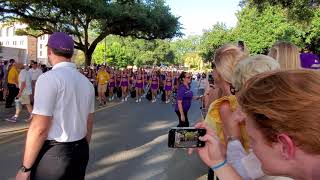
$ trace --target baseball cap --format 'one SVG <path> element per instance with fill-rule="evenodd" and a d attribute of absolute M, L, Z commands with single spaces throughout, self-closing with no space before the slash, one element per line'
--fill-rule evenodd
<path fill-rule="evenodd" d="M 303 68 L 314 69 L 320 69 L 320 60 L 318 56 L 314 54 L 310 53 L 304 53 L 300 54 L 301 65 Z"/>
<path fill-rule="evenodd" d="M 74 49 L 74 44 L 73 40 L 70 36 L 63 32 L 55 32 L 51 35 L 50 35 L 47 46 L 51 48 L 53 48 L 62 51 L 69 52 L 73 53 Z"/>

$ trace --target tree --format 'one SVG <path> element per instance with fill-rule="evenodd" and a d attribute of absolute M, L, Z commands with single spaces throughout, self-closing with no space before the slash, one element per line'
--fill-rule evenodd
<path fill-rule="evenodd" d="M 202 37 L 201 42 L 201 55 L 204 59 L 207 62 L 212 60 L 214 52 L 218 48 L 222 45 L 226 43 L 231 42 L 235 40 L 232 35 L 232 29 L 228 29 L 225 24 L 221 23 L 216 23 L 218 24 L 213 25 L 211 29 L 205 31 Z"/>
<path fill-rule="evenodd" d="M 13 19 L 20 22 L 28 24 L 29 28 L 25 31 L 28 35 L 28 30 L 39 31 L 42 33 L 50 34 L 56 31 L 63 31 L 74 36 L 75 48 L 83 51 L 85 55 L 86 65 L 91 64 L 92 55 L 98 43 L 104 39 L 108 35 L 113 34 L 123 36 L 133 36 L 137 38 L 148 39 L 146 40 L 171 38 L 181 35 L 180 28 L 179 18 L 172 15 L 169 7 L 165 5 L 163 0 L 99 0 L 43 0 L 39 1 L 27 0 L 23 1 L 9 0 L 0 0 L 0 12 L 1 21 L 11 20 Z M 96 35 L 91 42 L 89 38 L 89 30 L 92 29 Z"/>
<path fill-rule="evenodd" d="M 313 18 L 315 10 L 319 8 L 320 2 L 320 0 L 242 0 L 240 4 L 244 7 L 247 3 L 248 5 L 257 7 L 260 11 L 264 9 L 266 7 L 270 5 L 274 6 L 278 6 L 279 5 L 286 10 L 287 10 L 287 14 L 289 18 L 289 19 L 294 20 L 301 22 L 308 22 Z"/>

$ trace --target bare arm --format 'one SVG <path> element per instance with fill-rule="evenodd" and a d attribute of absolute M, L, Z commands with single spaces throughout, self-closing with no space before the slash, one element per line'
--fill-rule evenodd
<path fill-rule="evenodd" d="M 23 165 L 28 168 L 32 167 L 42 147 L 44 142 L 47 138 L 50 127 L 51 127 L 52 117 L 39 115 L 34 114 L 27 134 L 24 156 L 23 161 Z"/>
<path fill-rule="evenodd" d="M 26 86 L 26 82 L 25 81 L 21 83 L 21 87 L 19 87 L 20 91 L 19 89 L 19 94 L 22 93 Z"/>
<path fill-rule="evenodd" d="M 239 124 L 232 123 L 233 119 L 232 118 L 233 113 L 234 113 L 231 109 L 229 102 L 223 102 L 219 109 L 220 113 L 221 121 L 223 125 L 223 128 L 225 140 L 225 141 L 227 145 L 227 138 L 228 136 L 232 136 L 236 137 L 242 142 L 243 142 L 241 137 L 240 128 Z"/>
<path fill-rule="evenodd" d="M 184 113 L 182 104 L 182 100 L 178 100 L 178 107 L 180 114 L 184 116 Z"/>
<path fill-rule="evenodd" d="M 88 115 L 87 126 L 87 132 L 86 139 L 88 143 L 90 143 L 92 134 L 93 124 L 94 115 L 95 114 L 91 113 Z"/>

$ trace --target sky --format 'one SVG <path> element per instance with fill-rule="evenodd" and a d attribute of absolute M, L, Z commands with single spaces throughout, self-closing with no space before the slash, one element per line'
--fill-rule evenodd
<path fill-rule="evenodd" d="M 187 36 L 192 35 L 201 35 L 204 29 L 209 29 L 218 22 L 223 22 L 229 27 L 233 27 L 236 25 L 237 21 L 235 14 L 240 9 L 239 4 L 239 0 L 166 0 L 166 4 L 171 8 L 171 12 L 176 16 L 180 16 L 180 22 L 183 28 L 182 32 Z"/>

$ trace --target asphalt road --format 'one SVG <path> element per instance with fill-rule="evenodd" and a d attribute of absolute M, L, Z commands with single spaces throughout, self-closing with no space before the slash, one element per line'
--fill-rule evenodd
<path fill-rule="evenodd" d="M 167 146 L 167 134 L 170 127 L 176 126 L 178 121 L 171 105 L 160 102 L 152 103 L 144 99 L 142 103 L 138 104 L 131 99 L 125 103 L 119 103 L 96 112 L 94 125 L 93 138 L 90 147 L 90 160 L 87 168 L 86 179 L 91 180 L 106 180 L 110 179 L 125 180 L 183 180 L 204 179 L 207 169 L 196 155 L 188 156 L 186 150 L 180 149 L 169 149 Z M 17 170 L 21 163 L 26 131 L 19 131 L 13 133 L 0 136 L 0 180 L 13 179 Z M 189 116 L 191 124 L 197 121 L 200 117 L 199 105 L 196 101 L 192 106 Z"/>

